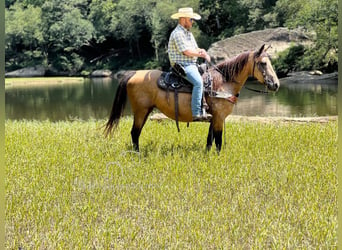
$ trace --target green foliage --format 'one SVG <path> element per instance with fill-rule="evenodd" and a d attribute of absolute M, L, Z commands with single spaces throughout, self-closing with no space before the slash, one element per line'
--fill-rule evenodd
<path fill-rule="evenodd" d="M 301 71 L 315 69 L 321 69 L 322 65 L 319 63 L 325 63 L 321 60 L 317 61 L 317 58 L 321 57 L 325 50 L 323 51 L 316 48 L 318 47 L 313 47 L 301 45 L 294 45 L 279 54 L 277 59 L 274 61 L 273 65 L 279 77 L 284 77 L 290 72 Z M 335 57 L 334 61 L 338 60 Z M 328 68 L 327 66 L 323 68 Z M 329 64 L 330 62 L 326 63 Z"/>
<path fill-rule="evenodd" d="M 310 67 L 318 69 L 335 70 L 337 69 L 338 36 L 337 32 L 338 14 L 338 4 L 337 0 L 320 0 L 306 1 L 296 0 L 292 1 L 282 0 L 278 0 L 276 6 L 275 11 L 278 15 L 280 25 L 284 24 L 290 28 L 302 27 L 307 30 L 315 33 L 314 45 L 309 47 L 306 52 L 303 62 L 305 63 L 305 67 Z"/>
<path fill-rule="evenodd" d="M 37 64 L 41 64 L 43 60 L 43 53 L 40 49 L 40 47 L 44 41 L 41 29 L 41 15 L 42 15 L 40 7 L 35 7 L 31 5 L 26 8 L 20 3 L 16 3 L 8 9 L 5 9 L 5 14 L 6 32 L 5 36 L 6 54 L 6 67 L 9 69 L 16 69 L 20 67 L 33 66 Z"/>
<path fill-rule="evenodd" d="M 169 35 L 177 22 L 169 17 L 181 7 L 190 6 L 203 17 L 194 27 L 193 31 L 200 47 L 207 48 L 214 42 L 240 33 L 272 27 L 285 26 L 292 28 L 302 27 L 309 32 L 315 34 L 314 44 L 306 49 L 302 62 L 306 68 L 312 67 L 327 71 L 337 70 L 338 37 L 337 32 L 337 0 L 256 0 L 170 0 L 157 1 L 153 0 L 37 0 L 6 0 L 6 71 L 27 66 L 42 64 L 54 70 L 76 74 L 85 69 L 109 67 L 113 70 L 126 66 L 136 68 L 147 61 L 153 61 L 165 70 L 168 66 L 167 46 Z M 64 62 L 58 62 L 60 58 Z"/>
<path fill-rule="evenodd" d="M 132 118 L 122 120 L 116 133 L 110 138 L 103 138 L 102 129 L 105 121 L 69 122 L 6 121 L 5 161 L 6 165 L 6 249 L 30 248 L 59 249 L 166 249 L 335 249 L 337 241 L 337 121 L 324 124 L 303 124 L 242 122 L 227 122 L 226 127 L 228 141 L 219 156 L 214 150 L 205 154 L 204 145 L 208 126 L 201 124 L 181 124 L 181 133 L 176 133 L 175 123 L 168 121 L 147 123 L 141 135 L 141 153 L 131 152 L 130 132 Z"/>
<path fill-rule="evenodd" d="M 40 28 L 41 20 L 41 10 L 39 7 L 29 6 L 28 8 L 24 8 L 22 4 L 15 3 L 11 8 L 5 10 L 6 34 L 6 44 L 10 46 L 21 45 L 27 47 L 31 46 L 36 48 L 43 40 L 43 36 Z"/>
<path fill-rule="evenodd" d="M 273 65 L 275 70 L 277 73 L 278 77 L 282 77 L 286 76 L 289 72 L 294 71 L 298 71 L 302 70 L 309 69 L 309 65 L 304 65 L 301 63 L 304 59 L 303 58 L 305 51 L 305 49 L 303 45 L 294 45 L 296 46 L 292 46 L 279 54 L 278 58 L 274 61 Z"/>
<path fill-rule="evenodd" d="M 111 0 L 102 1 L 104 0 L 92 0 L 89 7 L 89 13 L 88 18 L 95 28 L 95 37 L 98 43 L 105 41 L 106 37 L 110 36 L 109 35 L 109 29 L 113 13 L 115 12 L 115 8 L 118 5 Z"/>
<path fill-rule="evenodd" d="M 81 70 L 83 65 L 83 61 L 81 57 L 80 57 L 75 53 L 65 53 L 61 54 L 58 54 L 58 56 L 50 62 L 54 65 L 55 69 L 58 69 L 66 74 L 68 74 L 72 75 L 76 73 Z M 57 72 L 56 72 L 57 74 L 59 73 Z"/>
<path fill-rule="evenodd" d="M 213 1 L 205 0 L 200 0 L 200 8 L 204 18 L 202 23 L 201 28 L 205 33 L 213 35 L 219 39 L 222 39 L 234 35 L 250 31 L 263 29 L 266 27 L 272 27 L 277 26 L 274 22 L 274 17 L 268 13 L 272 11 L 276 1 L 254 0 L 217 0 Z"/>
<path fill-rule="evenodd" d="M 155 2 L 153 1 L 125 0 L 127 1 L 121 1 L 119 2 L 115 13 L 114 13 L 110 27 L 111 31 L 116 34 L 117 38 L 122 39 L 128 42 L 129 47 L 132 57 L 141 60 L 142 56 L 141 39 L 144 38 L 150 40 L 150 35 L 151 31 L 148 29 L 147 20 L 150 20 L 149 16 L 152 10 L 155 6 Z"/>
<path fill-rule="evenodd" d="M 170 13 L 173 13 L 173 8 L 168 4 L 164 2 L 158 2 L 155 7 L 152 11 L 149 22 L 149 27 L 151 31 L 151 43 L 155 50 L 155 59 L 157 62 L 160 61 L 167 56 L 162 50 L 165 51 L 170 31 L 174 26 L 174 21 L 170 17 Z"/>
<path fill-rule="evenodd" d="M 42 7 L 42 16 L 43 26 L 42 28 L 44 32 L 45 49 L 47 50 L 47 58 L 49 66 L 63 72 L 68 71 L 66 72 L 74 73 L 81 69 L 83 59 L 76 53 L 85 43 L 93 37 L 94 27 L 91 22 L 88 21 L 84 15 L 82 5 L 87 3 L 82 0 L 75 0 L 72 2 L 64 0 L 46 0 Z"/>

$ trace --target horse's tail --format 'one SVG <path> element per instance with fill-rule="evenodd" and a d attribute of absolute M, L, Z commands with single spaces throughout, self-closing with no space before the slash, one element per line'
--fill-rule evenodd
<path fill-rule="evenodd" d="M 111 133 L 112 129 L 117 127 L 119 123 L 119 121 L 122 115 L 126 105 L 127 99 L 127 83 L 130 78 L 135 74 L 135 71 L 129 71 L 124 74 L 120 80 L 118 88 L 114 99 L 110 116 L 105 126 L 104 132 L 107 137 L 110 133 Z"/>

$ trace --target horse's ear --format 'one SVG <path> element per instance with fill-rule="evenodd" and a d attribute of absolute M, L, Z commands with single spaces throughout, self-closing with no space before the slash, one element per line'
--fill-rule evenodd
<path fill-rule="evenodd" d="M 265 44 L 263 44 L 259 50 L 255 53 L 255 57 L 259 57 L 264 51 L 265 47 Z"/>
<path fill-rule="evenodd" d="M 272 48 L 271 44 L 269 45 L 268 46 L 264 51 L 267 52 L 268 49 Z"/>

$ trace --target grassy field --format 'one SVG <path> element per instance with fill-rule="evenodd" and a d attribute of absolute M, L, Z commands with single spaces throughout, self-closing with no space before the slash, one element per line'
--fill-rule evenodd
<path fill-rule="evenodd" d="M 219 156 L 213 149 L 210 153 L 205 153 L 205 146 L 208 124 L 181 124 L 181 133 L 177 133 L 174 121 L 147 122 L 141 136 L 141 153 L 131 152 L 130 135 L 131 119 L 127 118 L 121 121 L 118 131 L 109 139 L 104 138 L 101 127 L 106 121 L 42 122 L 18 121 L 6 121 L 6 237 L 6 249 L 102 249 L 301 249 L 336 249 L 337 241 L 337 121 L 325 123 L 294 123 L 228 122 L 226 126 L 226 144 Z"/>

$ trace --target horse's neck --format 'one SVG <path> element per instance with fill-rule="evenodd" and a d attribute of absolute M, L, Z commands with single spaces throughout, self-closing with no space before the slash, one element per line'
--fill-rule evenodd
<path fill-rule="evenodd" d="M 241 88 L 242 88 L 250 75 L 252 75 L 252 65 L 251 67 L 250 63 L 247 63 L 243 69 L 231 80 L 227 82 L 226 83 L 226 88 L 228 88 L 228 91 L 235 95 L 239 93 L 240 93 Z"/>
<path fill-rule="evenodd" d="M 221 88 L 235 95 L 239 93 L 241 89 L 247 80 L 249 76 L 253 74 L 253 66 L 254 62 L 252 52 L 245 56 L 247 56 L 247 62 L 243 63 L 243 62 L 245 55 L 239 56 L 235 59 L 235 62 L 231 62 L 225 65 L 227 67 L 231 67 L 229 68 L 220 68 L 221 74 L 226 78 L 221 80 L 223 81 L 217 83 L 218 85 L 218 89 Z M 236 67 L 240 69 L 236 73 Z M 241 69 L 239 68 L 242 63 L 243 67 Z"/>
<path fill-rule="evenodd" d="M 250 55 L 248 61 L 242 70 L 236 75 L 234 80 L 240 85 L 241 85 L 241 89 L 249 77 L 253 74 L 253 64 L 254 62 L 252 57 Z"/>
<path fill-rule="evenodd" d="M 241 73 L 234 78 L 233 81 L 242 87 L 245 83 L 247 80 L 249 76 L 249 73 L 247 72 L 243 72 Z"/>

